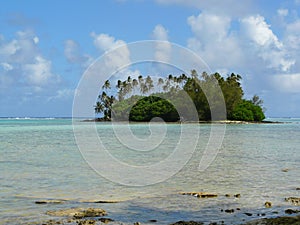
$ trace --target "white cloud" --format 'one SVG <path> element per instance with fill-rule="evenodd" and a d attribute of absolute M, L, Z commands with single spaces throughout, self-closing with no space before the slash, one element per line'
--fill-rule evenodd
<path fill-rule="evenodd" d="M 69 99 L 73 97 L 75 92 L 75 90 L 73 89 L 64 89 L 60 90 L 57 90 L 56 95 L 48 98 L 48 102 L 49 101 L 60 99 Z"/>
<path fill-rule="evenodd" d="M 247 39 L 251 41 L 249 49 L 253 48 L 257 53 L 258 57 L 262 58 L 266 62 L 268 67 L 276 69 L 283 71 L 288 71 L 295 63 L 295 59 L 290 59 L 288 55 L 285 47 L 283 43 L 279 41 L 278 37 L 274 34 L 269 25 L 266 23 L 265 18 L 259 15 L 255 15 L 257 16 L 252 16 L 246 17 L 241 20 L 241 26 L 247 41 Z"/>
<path fill-rule="evenodd" d="M 289 93 L 300 93 L 300 73 L 296 73 L 298 74 L 291 74 L 277 75 L 273 77 L 272 78 L 273 84 L 278 91 Z"/>
<path fill-rule="evenodd" d="M 159 24 L 158 26 L 157 24 L 153 31 L 152 35 L 154 39 L 158 41 L 155 47 L 155 56 L 154 56 L 156 61 L 165 62 L 169 62 L 170 60 L 171 54 L 171 50 L 172 50 L 170 42 L 168 42 L 168 32 L 163 26 Z"/>
<path fill-rule="evenodd" d="M 36 56 L 35 59 L 34 63 L 30 64 L 25 64 L 23 67 L 24 74 L 27 78 L 29 83 L 36 86 L 43 86 L 49 83 L 55 83 L 58 81 L 58 77 L 51 73 L 51 61 L 45 59 L 41 56 Z"/>
<path fill-rule="evenodd" d="M 296 51 L 300 49 L 300 19 L 297 20 L 291 23 L 286 25 L 286 37 L 285 37 L 287 45 L 289 46 L 291 51 L 296 50 Z M 299 55 L 298 53 L 297 51 L 297 55 Z"/>
<path fill-rule="evenodd" d="M 33 39 L 34 43 L 37 44 L 39 43 L 39 39 L 36 35 Z"/>
<path fill-rule="evenodd" d="M 64 44 L 64 54 L 68 62 L 73 63 L 77 63 L 81 65 L 81 66 L 85 68 L 89 66 L 92 62 L 94 60 L 91 56 L 87 54 L 83 54 L 81 50 L 80 46 L 76 41 L 69 39 L 70 40 L 66 40 Z"/>
<path fill-rule="evenodd" d="M 203 12 L 196 16 L 190 16 L 187 20 L 188 25 L 190 26 L 194 36 L 188 39 L 187 44 L 188 48 L 194 50 L 209 66 L 213 66 L 215 69 L 217 68 L 236 67 L 236 65 L 241 66 L 243 61 L 243 54 L 242 50 L 239 45 L 239 40 L 234 33 L 230 33 L 231 23 L 231 18 L 227 16 L 218 15 L 208 12 Z"/>
<path fill-rule="evenodd" d="M 153 31 L 153 37 L 155 40 L 168 41 L 168 32 L 163 26 L 159 24 L 159 25 L 156 26 Z"/>
<path fill-rule="evenodd" d="M 126 42 L 122 40 L 117 40 L 113 37 L 108 35 L 109 34 L 96 34 L 94 31 L 93 33 L 92 31 L 91 36 L 94 40 L 93 42 L 95 47 L 99 50 L 102 51 L 106 51 L 115 48 L 119 47 L 126 44 Z"/>
<path fill-rule="evenodd" d="M 253 6 L 254 2 L 251 0 L 238 1 L 234 0 L 221 0 L 223 1 L 215 0 L 206 1 L 202 0 L 156 0 L 157 3 L 162 4 L 168 5 L 175 4 L 191 7 L 200 9 L 204 11 L 206 11 L 220 15 L 230 15 L 238 17 L 252 12 L 255 8 Z"/>
<path fill-rule="evenodd" d="M 34 90 L 40 91 L 42 86 L 46 87 L 47 86 L 59 82 L 59 77 L 53 74 L 52 69 L 52 62 L 46 59 L 42 55 L 40 50 L 38 46 L 39 39 L 32 30 L 28 30 L 16 32 L 15 38 L 11 40 L 6 41 L 2 41 L 0 48 L 0 66 L 4 69 L 4 73 L 0 76 L 6 77 L 10 77 L 10 80 L 14 80 L 15 85 L 19 85 L 19 88 L 28 87 L 30 84 Z M 5 84 L 12 84 L 10 82 Z"/>
<path fill-rule="evenodd" d="M 68 61 L 73 63 L 78 61 L 79 51 L 79 47 L 77 43 L 75 41 L 71 40 L 66 40 L 64 44 L 64 52 L 65 56 Z"/>
<path fill-rule="evenodd" d="M 265 21 L 264 17 L 260 16 L 261 15 L 258 15 L 254 16 L 250 16 L 242 19 L 241 22 L 242 25 L 245 33 L 248 37 L 250 39 L 260 46 L 273 46 L 279 49 L 282 48 L 282 43 L 280 43 L 277 37 L 270 28 L 270 24 L 269 26 Z"/>
<path fill-rule="evenodd" d="M 203 41 L 209 41 L 210 39 L 214 39 L 218 41 L 222 41 L 225 37 L 226 38 L 230 27 L 230 23 L 231 21 L 229 17 L 225 16 L 221 16 L 214 14 L 204 12 L 204 13 L 199 14 L 196 18 L 195 16 L 191 16 L 187 19 L 188 25 L 190 25 L 192 30 L 197 37 Z"/>
<path fill-rule="evenodd" d="M 121 40 L 117 40 L 113 37 L 108 35 L 109 34 L 97 34 L 93 32 L 92 31 L 91 36 L 94 40 L 93 41 L 95 47 L 101 52 L 107 52 L 111 50 L 114 50 L 107 54 L 106 55 L 105 59 L 107 68 L 113 68 L 114 70 L 118 70 L 119 68 L 130 64 L 131 63 L 130 56 L 130 52 L 127 46 L 125 41 Z"/>
<path fill-rule="evenodd" d="M 6 44 L 1 45 L 0 48 L 0 55 L 4 56 L 8 56 L 13 55 L 21 48 L 19 45 L 18 41 L 16 40 L 12 40 L 12 41 Z"/>
<path fill-rule="evenodd" d="M 278 9 L 277 12 L 278 15 L 282 17 L 284 17 L 288 15 L 289 14 L 289 10 L 287 9 Z"/>
<path fill-rule="evenodd" d="M 10 64 L 4 62 L 0 64 L 5 71 L 8 71 L 13 70 L 13 66 Z"/>

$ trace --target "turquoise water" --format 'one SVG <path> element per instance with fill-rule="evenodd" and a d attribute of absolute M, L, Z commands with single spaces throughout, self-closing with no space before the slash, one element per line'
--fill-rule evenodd
<path fill-rule="evenodd" d="M 131 224 L 137 221 L 147 224 L 150 219 L 158 220 L 157 224 L 166 224 L 181 220 L 193 220 L 206 222 L 223 221 L 227 224 L 235 224 L 261 217 L 256 214 L 265 212 L 267 218 L 284 214 L 284 209 L 294 207 L 289 203 L 283 200 L 287 197 L 300 197 L 300 191 L 295 189 L 300 187 L 300 119 L 272 119 L 286 122 L 278 124 L 252 124 L 226 125 L 226 132 L 220 150 L 212 164 L 203 172 L 198 170 L 199 162 L 209 139 L 211 125 L 203 124 L 184 124 L 188 130 L 193 130 L 196 126 L 200 126 L 199 142 L 191 158 L 178 173 L 164 182 L 144 187 L 130 187 L 115 183 L 101 176 L 90 167 L 81 154 L 76 143 L 71 119 L 0 119 L 0 224 L 19 224 L 51 219 L 45 212 L 52 209 L 76 207 L 101 207 L 108 211 L 108 217 L 115 219 L 116 223 Z M 131 151 L 114 137 L 111 125 L 107 123 L 97 123 L 96 127 L 99 136 L 112 155 L 119 160 L 131 165 L 149 165 L 167 158 L 178 144 L 181 128 L 179 124 L 165 124 L 167 131 L 166 136 L 156 150 L 145 153 Z M 190 196 L 183 196 L 177 193 L 199 191 L 218 193 L 220 197 L 211 199 L 200 199 Z M 145 138 L 151 134 L 148 124 L 131 124 L 131 130 L 139 138 Z M 36 205 L 35 200 L 60 199 L 69 200 L 62 204 Z M 92 200 L 117 200 L 122 202 L 114 204 L 105 204 L 85 203 Z M 221 209 L 232 209 L 241 208 L 233 214 L 223 213 Z M 224 194 L 237 194 L 241 194 L 241 198 L 226 198 Z M 265 201 L 271 201 L 274 206 L 268 210 L 264 207 Z M 244 215 L 245 212 L 254 213 L 251 217 Z M 125 124 L 118 124 L 116 128 L 122 128 Z M 81 127 L 88 126 L 87 123 L 82 123 Z M 283 173 L 282 169 L 289 169 Z M 175 160 L 172 166 L 177 165 Z"/>

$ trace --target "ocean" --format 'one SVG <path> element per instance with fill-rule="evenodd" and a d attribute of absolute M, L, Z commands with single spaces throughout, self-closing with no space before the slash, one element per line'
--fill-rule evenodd
<path fill-rule="evenodd" d="M 256 219 L 276 217 L 285 215 L 285 209 L 300 209 L 284 199 L 290 197 L 300 197 L 300 118 L 271 118 L 267 120 L 278 121 L 283 123 L 249 124 L 228 124 L 223 126 L 224 136 L 211 137 L 214 124 L 174 124 L 153 123 L 150 128 L 147 123 L 119 124 L 84 122 L 80 119 L 73 120 L 69 118 L 1 118 L 0 126 L 0 224 L 29 224 L 56 218 L 46 215 L 46 211 L 76 207 L 100 207 L 108 212 L 108 217 L 115 221 L 109 224 L 132 224 L 137 221 L 143 224 L 168 224 L 183 220 L 201 221 L 207 224 L 214 222 L 229 224 L 238 224 Z M 207 142 L 221 144 L 216 146 L 206 169 L 199 171 L 199 163 L 206 152 Z M 199 198 L 188 195 L 182 195 L 183 192 L 205 192 L 218 194 L 216 198 Z M 35 202 L 45 200 L 65 200 L 60 204 L 36 204 Z M 97 152 L 97 144 L 93 145 L 93 139 L 107 148 L 102 155 Z M 73 123 L 83 131 L 85 139 L 79 141 Z M 91 134 L 90 125 L 96 132 L 98 139 Z M 266 208 L 264 204 L 268 201 L 272 203 L 272 208 Z M 230 214 L 224 211 L 228 209 L 235 209 Z M 117 203 L 106 203 L 102 201 L 117 201 Z M 123 140 L 123 137 L 138 139 Z M 140 145 L 131 146 L 140 141 Z M 239 193 L 240 197 L 233 197 Z M 120 132 L 116 136 L 115 131 Z"/>

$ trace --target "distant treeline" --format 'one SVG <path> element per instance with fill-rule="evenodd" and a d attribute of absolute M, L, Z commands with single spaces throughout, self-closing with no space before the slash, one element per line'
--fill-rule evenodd
<path fill-rule="evenodd" d="M 191 108 L 184 96 L 188 95 L 192 101 L 197 114 L 197 119 L 203 121 L 209 121 L 216 118 L 212 118 L 211 110 L 217 102 L 208 101 L 207 96 L 209 90 L 209 96 L 220 95 L 216 90 L 221 90 L 224 97 L 224 101 L 226 106 L 226 118 L 217 118 L 218 119 L 223 119 L 247 121 L 262 121 L 265 117 L 262 107 L 263 101 L 255 94 L 251 100 L 247 100 L 243 98 L 244 93 L 240 83 L 242 76 L 233 73 L 225 78 L 218 73 L 210 74 L 204 72 L 200 75 L 193 69 L 190 76 L 183 74 L 176 76 L 170 75 L 165 78 L 160 78 L 153 80 L 150 76 L 144 77 L 141 75 L 136 79 L 129 76 L 125 81 L 118 80 L 115 85 L 111 85 L 111 81 L 107 80 L 102 86 L 102 90 L 94 107 L 97 114 L 103 115 L 101 120 L 108 121 L 112 118 L 117 120 L 144 121 L 149 121 L 155 117 L 159 117 L 168 122 L 196 120 L 193 116 L 193 110 L 189 111 Z M 183 119 L 179 112 L 183 110 L 185 111 Z M 217 83 L 219 89 L 210 88 Z M 116 93 L 112 95 L 108 93 Z"/>

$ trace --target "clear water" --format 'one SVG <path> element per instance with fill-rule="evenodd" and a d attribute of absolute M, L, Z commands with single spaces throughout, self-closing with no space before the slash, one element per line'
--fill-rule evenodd
<path fill-rule="evenodd" d="M 224 140 L 216 159 L 205 172 L 200 172 L 197 168 L 210 134 L 211 125 L 203 124 L 187 124 L 183 126 L 201 126 L 201 135 L 197 148 L 189 162 L 174 176 L 164 182 L 146 187 L 129 187 L 114 183 L 102 177 L 89 167 L 79 151 L 75 141 L 71 119 L 30 119 L 0 119 L 0 224 L 19 224 L 52 219 L 45 212 L 55 209 L 75 207 L 99 207 L 104 209 L 108 212 L 108 216 L 116 221 L 110 224 L 131 224 L 138 221 L 144 224 L 151 224 L 149 220 L 158 220 L 157 224 L 167 224 L 181 220 L 190 220 L 201 221 L 206 223 L 223 221 L 227 224 L 238 224 L 261 217 L 256 213 L 265 213 L 267 218 L 284 215 L 284 209 L 294 207 L 289 203 L 283 200 L 287 197 L 300 197 L 300 191 L 295 189 L 300 187 L 300 119 L 272 119 L 287 122 L 280 124 L 253 124 L 227 125 Z M 119 143 L 113 136 L 111 125 L 106 123 L 100 123 L 95 126 L 113 156 L 127 163 L 138 165 L 156 162 L 165 158 L 171 153 L 177 143 L 180 130 L 180 124 L 167 124 L 167 136 L 157 150 L 148 155 L 133 153 Z M 201 199 L 191 196 L 182 196 L 179 192 L 201 191 L 217 193 L 220 197 L 209 199 Z M 132 132 L 141 138 L 149 135 L 148 124 L 131 124 Z M 60 199 L 69 200 L 62 204 L 36 205 L 35 200 Z M 85 203 L 92 200 L 117 200 L 122 202 L 113 204 Z M 241 198 L 228 198 L 223 195 L 241 193 Z M 263 206 L 266 201 L 271 201 L 274 207 L 267 209 Z M 224 209 L 235 209 L 235 213 L 231 214 L 220 211 Z M 244 214 L 246 212 L 253 213 L 251 217 Z M 289 169 L 283 173 L 282 169 Z"/>

